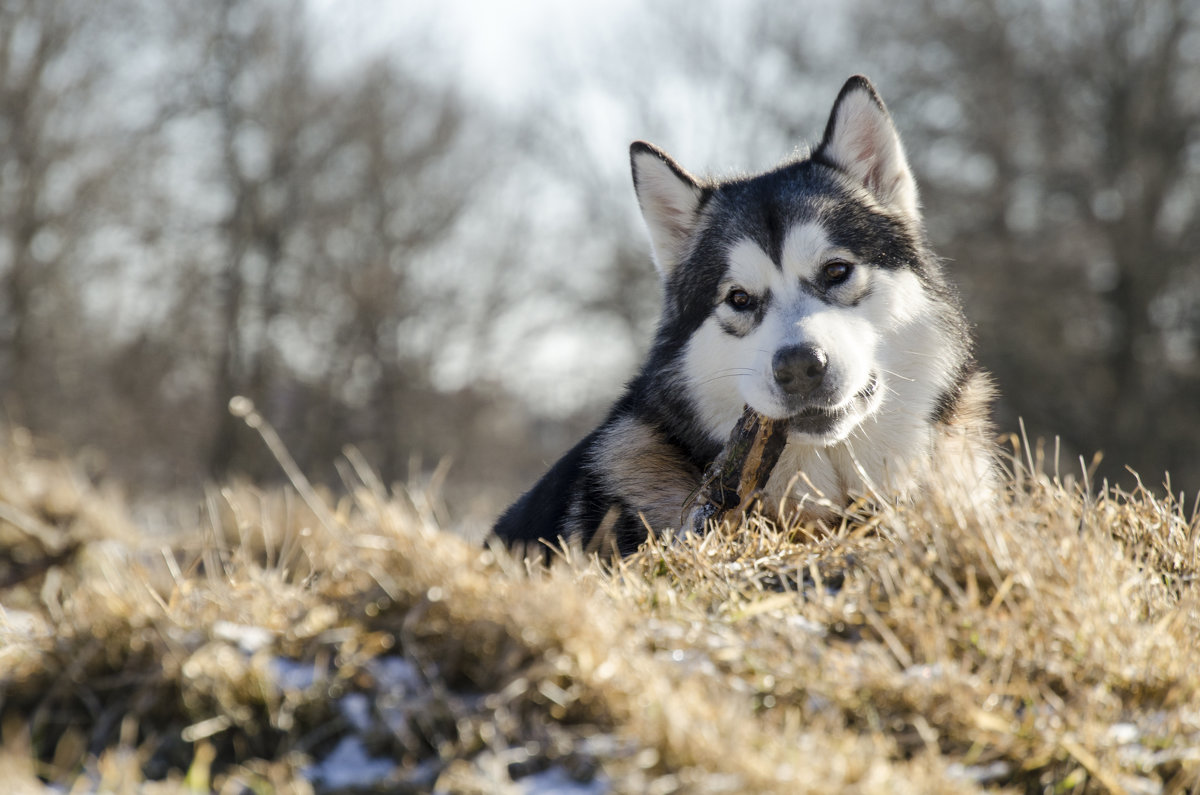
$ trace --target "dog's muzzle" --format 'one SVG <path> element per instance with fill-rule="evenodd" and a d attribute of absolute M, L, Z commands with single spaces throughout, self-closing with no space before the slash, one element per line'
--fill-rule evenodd
<path fill-rule="evenodd" d="M 867 413 L 872 400 L 879 388 L 879 378 L 873 372 L 866 386 L 849 401 L 837 408 L 813 405 L 801 409 L 789 417 L 789 427 L 792 432 L 808 434 L 815 436 L 826 436 L 837 430 L 842 423 L 853 416 Z"/>

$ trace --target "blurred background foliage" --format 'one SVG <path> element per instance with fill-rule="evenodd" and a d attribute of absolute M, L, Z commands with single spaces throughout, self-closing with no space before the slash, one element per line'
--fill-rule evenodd
<path fill-rule="evenodd" d="M 812 2 L 524 3 L 356 4 L 293 0 L 0 0 L 0 418 L 79 452 L 144 498 L 197 487 L 207 478 L 277 478 L 260 441 L 226 411 L 231 395 L 250 396 L 310 475 L 331 481 L 342 446 L 355 444 L 386 479 L 404 479 L 450 461 L 447 499 L 459 517 L 487 518 L 598 418 L 636 366 L 657 316 L 658 290 L 628 177 L 626 145 L 637 137 L 656 142 L 697 173 L 765 169 L 816 138 L 841 81 L 854 72 L 871 74 L 893 111 L 916 169 L 934 248 L 947 258 L 979 336 L 978 357 L 999 379 L 998 429 L 1012 432 L 1023 417 L 1031 436 L 1061 437 L 1066 461 L 1104 451 L 1101 475 L 1127 480 L 1126 464 L 1156 485 L 1169 469 L 1174 489 L 1200 489 L 1200 6 L 1190 0 L 919 0 L 903 4 Z"/>

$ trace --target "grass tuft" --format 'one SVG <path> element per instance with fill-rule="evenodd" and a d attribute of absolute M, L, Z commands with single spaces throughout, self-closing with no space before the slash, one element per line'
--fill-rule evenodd
<path fill-rule="evenodd" d="M 535 567 L 442 529 L 443 506 L 421 488 L 385 488 L 350 450 L 345 496 L 334 497 L 300 481 L 295 488 L 264 490 L 237 483 L 209 491 L 197 523 L 164 538 L 140 535 L 116 498 L 16 435 L 0 450 L 0 733 L 0 774 L 18 790 L 45 782 L 92 791 L 304 791 L 517 792 L 571 788 L 577 792 L 1189 792 L 1200 786 L 1200 516 L 1180 498 L 1088 485 L 1019 445 L 1009 462 L 1008 491 L 998 504 L 971 509 L 931 492 L 916 504 L 875 509 L 853 505 L 836 526 L 776 525 L 757 515 L 675 543 L 651 543 L 628 559 L 606 563 L 569 552 L 552 567 Z"/>

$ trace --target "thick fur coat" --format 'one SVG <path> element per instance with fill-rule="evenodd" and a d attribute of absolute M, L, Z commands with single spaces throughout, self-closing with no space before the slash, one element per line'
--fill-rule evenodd
<path fill-rule="evenodd" d="M 949 478 L 964 492 L 989 489 L 992 468 L 987 417 L 993 388 L 973 360 L 970 333 L 954 291 L 926 240 L 915 181 L 888 111 L 866 77 L 848 80 L 835 102 L 821 142 L 811 152 L 757 176 L 717 181 L 696 179 L 654 146 L 639 141 L 631 146 L 633 180 L 665 295 L 661 318 L 648 358 L 601 425 L 561 458 L 548 473 L 499 518 L 494 533 L 512 546 L 559 541 L 613 544 L 622 555 L 636 549 L 648 533 L 680 529 L 684 510 L 745 407 L 790 424 L 787 446 L 765 489 L 764 505 L 773 510 L 826 516 L 858 495 L 901 499 L 934 480 Z"/>

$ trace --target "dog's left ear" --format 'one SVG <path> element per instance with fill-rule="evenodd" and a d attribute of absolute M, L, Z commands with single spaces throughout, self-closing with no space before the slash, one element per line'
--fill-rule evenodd
<path fill-rule="evenodd" d="M 812 160 L 822 161 L 844 172 L 871 191 L 882 204 L 911 218 L 917 218 L 919 205 L 916 185 L 897 132 L 888 111 L 869 80 L 862 76 L 854 76 L 847 81 L 836 100 L 821 143 L 813 155 Z"/>

